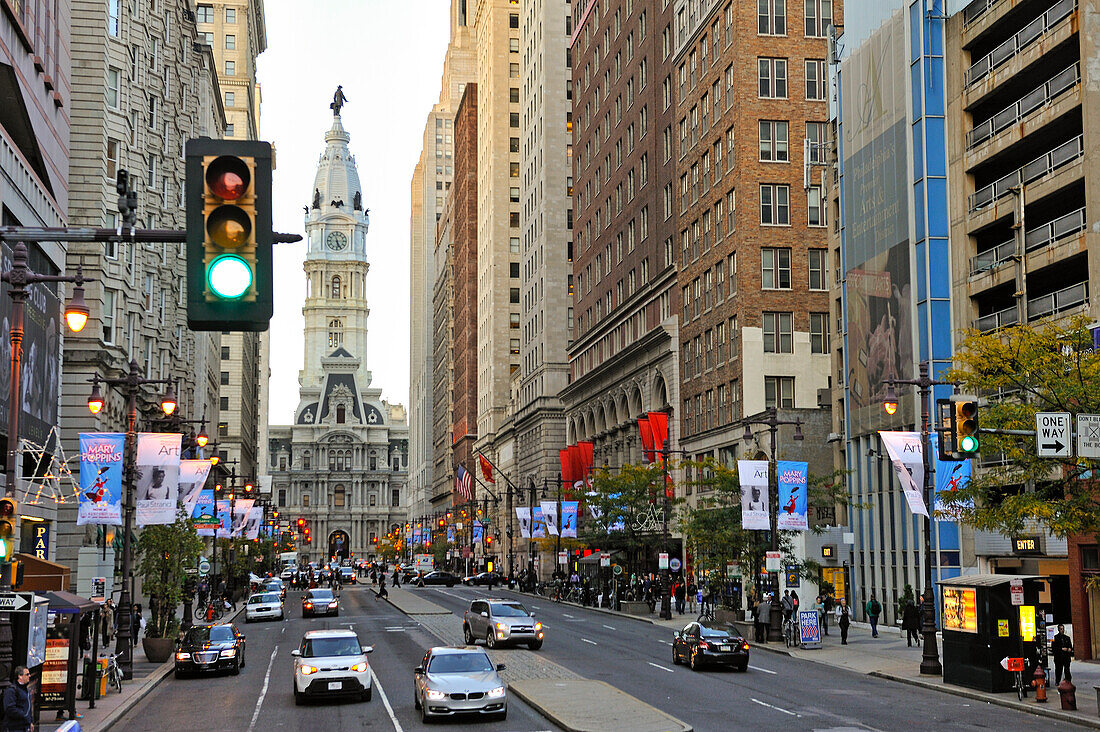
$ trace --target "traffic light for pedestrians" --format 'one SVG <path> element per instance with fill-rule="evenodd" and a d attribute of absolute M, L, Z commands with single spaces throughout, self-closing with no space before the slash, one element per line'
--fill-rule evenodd
<path fill-rule="evenodd" d="M 5 497 L 0 500 L 0 558 L 5 562 L 9 562 L 14 554 L 14 537 L 15 519 L 17 511 L 17 503 L 13 498 Z"/>
<path fill-rule="evenodd" d="M 186 146 L 186 206 L 188 301 L 188 328 L 198 331 L 266 331 L 273 311 L 272 286 L 272 223 L 271 180 L 272 154 L 269 142 L 201 138 L 188 140 Z"/>

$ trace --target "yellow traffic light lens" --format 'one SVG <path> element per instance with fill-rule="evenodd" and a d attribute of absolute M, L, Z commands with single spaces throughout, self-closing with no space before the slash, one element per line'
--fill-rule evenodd
<path fill-rule="evenodd" d="M 222 255 L 211 262 L 207 271 L 207 280 L 210 290 L 219 297 L 227 299 L 238 299 L 247 293 L 252 284 L 253 278 L 252 271 L 247 262 L 239 256 L 231 255 Z"/>
<path fill-rule="evenodd" d="M 217 158 L 207 166 L 205 177 L 208 186 L 213 194 L 223 200 L 235 200 L 241 197 L 247 190 L 251 179 L 251 175 L 248 167 L 242 159 L 235 156 L 224 155 Z"/>
<path fill-rule="evenodd" d="M 252 224 L 246 212 L 239 207 L 231 205 L 226 205 L 216 208 L 208 217 L 206 227 L 209 238 L 216 245 L 224 249 L 231 249 L 241 247 L 247 243 L 252 231 Z"/>

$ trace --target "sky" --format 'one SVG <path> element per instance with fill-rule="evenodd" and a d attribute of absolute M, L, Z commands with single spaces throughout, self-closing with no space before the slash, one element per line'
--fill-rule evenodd
<path fill-rule="evenodd" d="M 450 0 L 264 0 L 268 48 L 257 60 L 257 74 L 261 87 L 260 137 L 276 146 L 276 169 L 273 176 L 273 222 L 275 231 L 304 234 L 303 206 L 310 202 L 317 161 L 324 148 L 324 134 L 333 122 L 329 104 L 339 83 L 348 100 L 340 116 L 349 135 L 363 190 L 364 207 L 370 209 L 370 230 L 367 238 L 369 326 L 367 364 L 386 401 L 409 406 L 410 218 L 410 182 L 420 151 L 425 120 L 438 97 L 448 33 Z M 304 242 L 276 245 L 274 253 L 275 308 L 270 327 L 271 355 L 270 424 L 290 424 L 298 401 L 298 373 L 303 365 Z"/>

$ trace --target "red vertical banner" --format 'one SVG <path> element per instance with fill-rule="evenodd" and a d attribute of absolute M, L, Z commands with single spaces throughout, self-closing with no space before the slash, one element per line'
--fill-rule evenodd
<path fill-rule="evenodd" d="M 581 441 L 576 443 L 581 455 L 581 463 L 582 467 L 581 474 L 577 480 L 589 480 L 589 473 L 593 465 L 594 453 L 594 443 L 590 441 Z"/>
<path fill-rule="evenodd" d="M 666 446 L 668 434 L 667 419 L 667 414 L 660 412 L 649 412 L 647 415 L 652 434 L 653 449 L 656 453 L 660 453 Z"/>
<path fill-rule="evenodd" d="M 584 465 L 583 455 L 583 451 L 579 444 L 574 444 L 569 447 L 569 455 L 572 467 L 573 480 L 571 483 L 571 488 L 578 481 L 583 481 L 585 477 L 586 469 Z"/>
<path fill-rule="evenodd" d="M 645 462 L 649 463 L 654 461 L 653 453 L 654 449 L 653 436 L 650 423 L 647 417 L 638 418 L 638 424 L 640 432 L 640 437 L 643 447 L 643 458 Z"/>
<path fill-rule="evenodd" d="M 559 450 L 561 472 L 563 484 L 567 486 L 571 486 L 573 481 L 572 468 L 571 447 L 567 447 Z"/>

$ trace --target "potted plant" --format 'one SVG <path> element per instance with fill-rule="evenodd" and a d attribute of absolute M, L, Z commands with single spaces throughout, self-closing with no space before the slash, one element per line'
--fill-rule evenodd
<path fill-rule="evenodd" d="M 142 578 L 144 592 L 148 593 L 151 616 L 143 640 L 143 647 L 148 659 L 155 663 L 163 663 L 171 657 L 179 630 L 176 610 L 184 599 L 185 568 L 196 566 L 203 545 L 190 519 L 181 515 L 174 524 L 146 526 L 137 541 L 138 571 Z"/>

